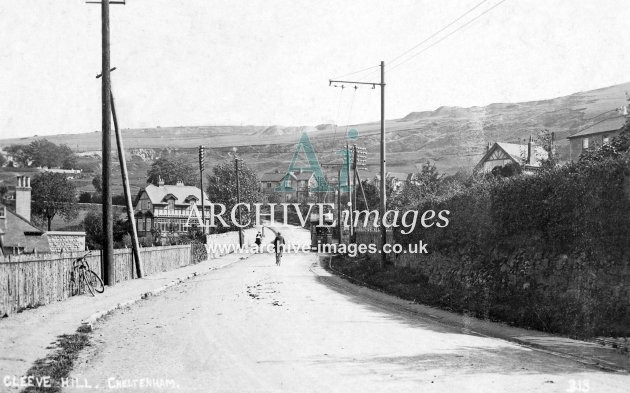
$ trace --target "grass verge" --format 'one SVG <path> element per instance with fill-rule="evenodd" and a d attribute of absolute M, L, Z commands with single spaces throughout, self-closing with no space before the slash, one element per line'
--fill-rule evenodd
<path fill-rule="evenodd" d="M 50 387 L 40 386 L 29 386 L 23 391 L 28 393 L 39 392 L 62 392 L 62 381 L 68 381 L 68 377 L 81 350 L 90 345 L 88 333 L 77 332 L 73 334 L 59 336 L 55 344 L 56 351 L 41 359 L 38 359 L 25 375 L 32 376 L 34 380 L 42 380 L 47 377 L 50 381 Z"/>

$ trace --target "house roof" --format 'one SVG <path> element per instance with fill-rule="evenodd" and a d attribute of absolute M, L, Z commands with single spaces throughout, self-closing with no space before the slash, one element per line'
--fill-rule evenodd
<path fill-rule="evenodd" d="M 191 196 L 197 199 L 196 204 L 201 206 L 201 190 L 198 188 L 193 186 L 177 185 L 170 185 L 156 186 L 153 184 L 149 184 L 144 190 L 148 196 L 152 204 L 156 204 L 165 203 L 164 198 L 167 196 L 176 198 L 177 203 L 184 204 Z M 206 194 L 204 193 L 205 204 L 210 202 Z"/>
<path fill-rule="evenodd" d="M 408 179 L 410 174 L 409 173 L 399 172 L 388 172 L 386 175 L 386 177 L 391 177 L 399 181 L 404 181 Z"/>
<path fill-rule="evenodd" d="M 620 130 L 626 123 L 627 118 L 623 116 L 619 116 L 613 118 L 605 119 L 583 129 L 575 134 L 571 135 L 566 139 L 569 139 L 602 133 L 608 132 L 612 132 Z"/>
<path fill-rule="evenodd" d="M 265 173 L 260 176 L 260 181 L 263 182 L 280 182 L 284 180 L 287 175 L 287 173 L 274 172 L 270 173 Z M 296 178 L 296 176 L 292 173 L 291 172 L 291 177 Z"/>
<path fill-rule="evenodd" d="M 484 155 L 476 166 L 477 169 L 484 164 L 497 150 L 501 150 L 514 162 L 520 165 L 526 162 L 528 151 L 528 144 L 518 144 L 503 142 L 496 142 Z M 541 146 L 533 145 L 533 158 L 531 166 L 538 166 L 541 159 L 548 159 L 548 152 L 544 150 Z"/>
<path fill-rule="evenodd" d="M 277 173 L 273 172 L 275 173 L 264 173 L 260 176 L 260 180 L 264 182 L 270 182 L 268 181 L 278 182 L 282 181 L 282 180 L 286 174 L 282 173 Z"/>
<path fill-rule="evenodd" d="M 309 179 L 313 176 L 313 172 L 311 171 L 302 171 L 304 172 L 299 172 L 294 174 L 294 175 L 298 181 L 305 180 L 311 180 Z"/>
<path fill-rule="evenodd" d="M 31 252 L 35 250 L 39 252 L 49 252 L 50 248 L 45 233 L 23 217 L 5 208 L 6 212 L 2 247 L 23 247 L 25 252 Z"/>

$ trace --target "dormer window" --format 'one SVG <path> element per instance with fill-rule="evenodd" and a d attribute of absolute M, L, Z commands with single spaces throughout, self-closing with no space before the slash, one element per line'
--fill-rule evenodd
<path fill-rule="evenodd" d="M 183 201 L 191 206 L 196 205 L 198 198 L 194 195 L 190 195 Z"/>
<path fill-rule="evenodd" d="M 171 211 L 175 210 L 175 201 L 171 199 L 171 200 L 168 201 L 168 210 L 172 210 Z"/>

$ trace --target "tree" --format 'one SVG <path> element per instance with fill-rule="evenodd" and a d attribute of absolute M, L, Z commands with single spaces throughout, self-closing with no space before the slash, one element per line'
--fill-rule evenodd
<path fill-rule="evenodd" d="M 593 162 L 600 162 L 608 158 L 616 158 L 630 151 L 630 121 L 627 121 L 625 125 L 621 128 L 620 134 L 613 138 L 610 142 L 595 149 L 583 150 L 579 157 L 578 162 L 582 164 L 587 164 Z"/>
<path fill-rule="evenodd" d="M 165 184 L 175 184 L 180 181 L 187 185 L 197 185 L 199 182 L 199 170 L 183 156 L 171 158 L 163 157 L 158 158 L 151 166 L 147 173 L 147 182 L 158 186 L 159 178 L 161 177 Z"/>
<path fill-rule="evenodd" d="M 61 169 L 72 169 L 76 168 L 78 158 L 67 145 L 63 144 L 59 146 L 59 153 L 62 159 L 61 164 Z"/>
<path fill-rule="evenodd" d="M 207 176 L 207 180 L 208 184 L 206 192 L 211 202 L 224 204 L 226 207 L 226 212 L 223 216 L 230 227 L 235 228 L 229 216 L 237 201 L 235 169 L 234 162 L 230 160 L 226 160 L 213 168 L 213 173 Z M 243 203 L 259 203 L 262 199 L 262 193 L 260 190 L 260 181 L 255 171 L 248 166 L 244 161 L 239 160 L 239 173 L 240 201 Z M 244 223 L 251 219 L 253 224 L 254 216 L 253 211 L 249 212 L 245 209 L 241 207 L 241 221 Z"/>
<path fill-rule="evenodd" d="M 76 186 L 62 174 L 58 173 L 44 172 L 33 179 L 31 184 L 32 190 L 33 213 L 47 220 L 47 224 L 48 230 L 51 230 L 51 221 L 57 214 L 61 214 L 64 218 L 68 219 L 72 217 L 76 210 Z"/>
<path fill-rule="evenodd" d="M 101 174 L 97 174 L 92 180 L 92 184 L 98 194 L 102 194 L 102 179 Z"/>
<path fill-rule="evenodd" d="M 400 209 L 405 208 L 413 208 L 428 197 L 437 195 L 443 187 L 443 181 L 444 175 L 439 173 L 436 166 L 428 161 L 422 165 L 420 172 L 412 174 L 411 178 L 406 180 L 401 189 L 397 192 L 392 201 L 392 206 L 396 207 Z"/>
<path fill-rule="evenodd" d="M 547 152 L 548 156 L 546 159 L 540 159 L 542 167 L 550 168 L 555 166 L 558 161 L 555 152 L 553 132 L 551 132 L 547 129 L 543 129 L 536 138 L 536 142 Z"/>
<path fill-rule="evenodd" d="M 26 154 L 31 161 L 31 166 L 42 167 L 71 169 L 76 163 L 76 156 L 68 146 L 64 144 L 60 145 L 51 142 L 46 139 L 38 139 L 31 142 L 25 149 Z"/>
<path fill-rule="evenodd" d="M 26 152 L 27 145 L 13 144 L 9 146 L 4 150 L 12 156 L 13 160 L 12 162 L 14 166 L 19 165 L 24 166 L 28 166 L 30 162 Z"/>
<path fill-rule="evenodd" d="M 499 166 L 492 169 L 491 174 L 495 177 L 511 177 L 518 174 L 522 173 L 522 166 L 512 162 L 499 167 Z"/>
<path fill-rule="evenodd" d="M 4 183 L 0 185 L 0 201 L 4 200 L 9 191 L 9 190 L 6 184 L 5 185 Z"/>
<path fill-rule="evenodd" d="M 11 154 L 16 162 L 23 166 L 29 166 L 55 168 L 71 169 L 75 167 L 77 162 L 77 157 L 66 144 L 57 145 L 45 139 L 37 139 L 26 145 L 14 144 L 6 148 L 6 151 Z"/>
<path fill-rule="evenodd" d="M 83 226 L 86 233 L 86 246 L 91 249 L 100 249 L 104 241 L 103 233 L 102 214 L 92 211 L 88 212 L 83 221 Z"/>
<path fill-rule="evenodd" d="M 5 164 L 7 160 L 5 156 L 0 151 L 0 167 L 4 166 L 4 164 Z"/>
<path fill-rule="evenodd" d="M 83 221 L 83 227 L 86 233 L 86 246 L 91 249 L 101 249 L 105 240 L 103 234 L 102 213 L 94 211 L 88 212 Z M 131 230 L 129 222 L 123 219 L 115 219 L 113 227 L 113 239 L 117 247 L 125 247 L 124 241 L 125 235 L 129 234 Z"/>

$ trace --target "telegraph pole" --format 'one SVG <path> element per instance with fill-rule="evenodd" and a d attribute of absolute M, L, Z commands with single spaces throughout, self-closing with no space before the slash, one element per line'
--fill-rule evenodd
<path fill-rule="evenodd" d="M 110 51 L 109 4 L 125 4 L 125 0 L 102 0 L 100 1 L 85 1 L 89 4 L 101 4 L 101 23 L 102 45 L 102 87 L 101 92 L 102 98 L 101 102 L 102 110 L 102 202 L 103 230 L 105 238 L 105 244 L 102 245 L 102 277 L 105 285 L 114 285 L 113 254 L 113 214 L 111 184 L 111 109 Z"/>
<path fill-rule="evenodd" d="M 105 241 L 102 252 L 103 276 L 105 285 L 113 285 L 115 280 L 114 276 L 113 259 L 113 216 L 111 182 L 111 131 L 110 82 L 110 39 L 109 16 L 109 0 L 101 0 L 102 39 L 102 151 L 102 200 L 103 232 L 105 236 Z"/>
<path fill-rule="evenodd" d="M 381 79 L 380 83 L 374 82 L 349 81 L 341 80 L 329 80 L 329 87 L 334 83 L 341 83 L 341 88 L 344 88 L 343 84 L 360 85 L 370 85 L 374 88 L 379 85 L 381 89 L 381 119 L 380 124 L 381 128 L 380 155 L 380 206 L 379 210 L 381 237 L 381 262 L 383 266 L 386 264 L 386 255 L 383 249 L 386 243 L 386 228 L 383 220 L 386 210 L 386 182 L 385 178 L 386 172 L 386 155 L 385 126 L 385 61 L 380 61 Z"/>
<path fill-rule="evenodd" d="M 386 230 L 384 219 L 387 204 L 386 203 L 386 151 L 385 128 L 385 64 L 382 60 L 380 64 L 381 72 L 381 137 L 380 153 L 381 169 L 381 183 L 380 214 L 381 226 L 380 224 L 381 236 L 381 264 L 386 266 L 387 259 L 384 250 L 385 244 L 387 243 Z"/>
<path fill-rule="evenodd" d="M 357 146 L 353 144 L 353 161 L 352 165 L 353 181 L 353 188 L 352 186 L 353 194 L 353 208 L 356 209 L 357 191 Z"/>
<path fill-rule="evenodd" d="M 117 145 L 117 149 L 121 171 L 128 220 L 131 226 L 132 246 L 132 250 L 135 262 L 136 272 L 138 278 L 144 277 L 143 265 L 141 260 L 139 243 L 135 221 L 127 169 L 122 136 L 119 128 L 113 92 L 111 90 L 111 82 L 110 85 L 110 98 L 111 112 L 113 120 Z M 101 78 L 103 74 L 97 74 L 96 79 Z M 109 72 L 116 70 L 116 67 L 112 67 Z"/>
<path fill-rule="evenodd" d="M 202 210 L 201 214 L 202 220 L 202 232 L 205 236 L 206 233 L 205 209 L 204 186 L 203 188 L 203 174 L 205 159 L 204 154 L 205 146 L 201 145 L 199 147 L 199 160 L 200 176 L 201 198 L 201 202 Z"/>
<path fill-rule="evenodd" d="M 240 226 L 241 222 L 241 218 L 240 199 L 240 186 L 239 171 L 238 162 L 239 160 L 236 154 L 236 147 L 233 148 L 235 160 L 236 187 L 237 193 L 237 206 L 238 222 L 239 244 L 242 249 L 243 245 L 242 229 Z"/>
<path fill-rule="evenodd" d="M 337 204 L 338 208 L 337 210 L 338 222 L 339 244 L 343 243 L 342 242 L 342 232 L 341 211 L 341 169 L 339 169 L 338 174 L 338 179 L 337 184 L 338 182 L 337 195 Z"/>
<path fill-rule="evenodd" d="M 352 192 L 350 180 L 350 156 L 349 158 L 350 152 L 348 143 L 346 143 L 346 170 L 347 178 L 346 180 L 348 192 L 348 203 L 349 209 L 350 227 L 350 231 L 349 235 L 350 237 L 350 241 L 352 241 L 353 233 L 354 233 L 353 228 L 354 230 L 353 223 L 353 210 L 354 206 L 352 204 Z"/>

